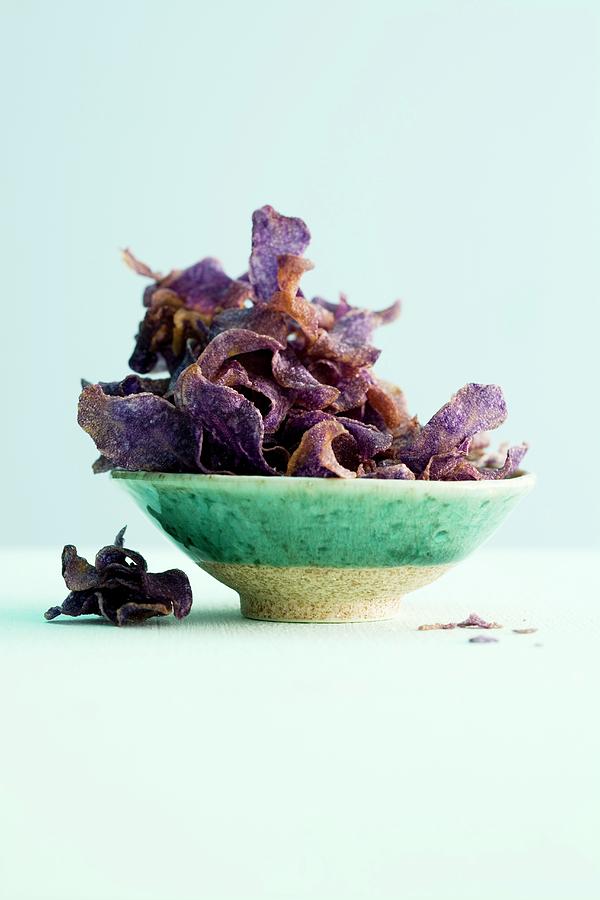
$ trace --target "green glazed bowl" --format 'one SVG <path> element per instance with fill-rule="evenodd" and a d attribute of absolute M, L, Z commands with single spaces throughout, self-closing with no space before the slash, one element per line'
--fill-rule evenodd
<path fill-rule="evenodd" d="M 226 475 L 170 474 L 116 470 L 111 474 L 163 531 L 202 568 L 239 593 L 244 617 L 274 621 L 333 622 L 377 620 L 397 615 L 403 595 L 433 581 L 486 540 L 534 484 L 534 476 L 523 472 L 508 480 L 449 482 L 363 479 L 357 480 Z"/>

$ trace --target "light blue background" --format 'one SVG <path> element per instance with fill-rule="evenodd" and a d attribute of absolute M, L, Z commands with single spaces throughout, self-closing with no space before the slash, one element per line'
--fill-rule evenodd
<path fill-rule="evenodd" d="M 494 540 L 506 544 L 597 544 L 598 332 L 600 198 L 599 5 L 593 2 L 274 2 L 242 3 L 58 2 L 3 3 L 1 56 L 3 105 L 1 242 L 3 249 L 2 327 L 4 542 L 101 544 L 128 520 L 134 547 L 163 540 L 106 477 L 92 477 L 93 445 L 74 423 L 79 377 L 108 380 L 124 376 L 140 309 L 142 282 L 120 264 L 118 248 L 127 245 L 158 269 L 186 265 L 205 255 L 219 255 L 233 275 L 243 271 L 248 253 L 251 211 L 266 202 L 307 220 L 314 235 L 309 253 L 317 268 L 305 279 L 308 289 L 332 297 L 342 288 L 355 303 L 381 307 L 400 295 L 405 302 L 402 320 L 379 335 L 381 374 L 402 384 L 414 411 L 425 420 L 466 380 L 502 383 L 511 413 L 501 437 L 531 441 L 528 467 L 540 473 L 539 487 Z"/>

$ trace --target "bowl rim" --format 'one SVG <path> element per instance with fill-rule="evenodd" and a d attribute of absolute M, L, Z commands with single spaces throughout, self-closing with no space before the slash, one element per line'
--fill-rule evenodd
<path fill-rule="evenodd" d="M 174 487 L 195 484 L 231 485 L 236 484 L 277 487 L 284 485 L 298 488 L 304 486 L 316 490 L 340 491 L 345 490 L 373 490 L 391 492 L 424 492 L 447 493 L 490 491 L 498 493 L 531 490 L 535 484 L 537 479 L 534 473 L 519 469 L 511 478 L 493 480 L 449 481 L 356 478 L 358 479 L 272 476 L 262 475 L 246 475 L 211 473 L 174 473 L 119 469 L 110 470 L 111 479 L 127 481 L 142 481 L 152 483 L 171 483 Z"/>

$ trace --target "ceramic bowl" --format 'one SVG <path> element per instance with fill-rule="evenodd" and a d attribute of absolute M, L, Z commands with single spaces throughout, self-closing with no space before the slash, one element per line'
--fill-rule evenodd
<path fill-rule="evenodd" d="M 112 477 L 131 494 L 136 502 L 169 537 L 202 568 L 240 594 L 242 615 L 254 619 L 303 622 L 339 622 L 377 620 L 397 615 L 403 595 L 432 582 L 486 540 L 534 484 L 534 476 L 523 472 L 508 480 L 449 482 L 405 481 L 365 479 L 355 480 L 132 472 L 113 470 Z"/>

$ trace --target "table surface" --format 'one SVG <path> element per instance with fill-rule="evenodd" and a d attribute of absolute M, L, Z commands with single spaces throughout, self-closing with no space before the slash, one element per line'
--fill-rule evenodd
<path fill-rule="evenodd" d="M 347 625 L 302 625 L 249 622 L 239 617 L 236 595 L 192 566 L 177 550 L 164 547 L 147 554 L 152 571 L 180 564 L 191 576 L 196 602 L 190 617 L 182 623 L 164 619 L 138 628 L 118 629 L 96 619 L 43 621 L 42 612 L 65 596 L 56 550 L 3 550 L 0 625 L 1 722 L 0 761 L 0 896 L 10 900 L 251 900 L 255 898 L 348 898 L 580 900 L 600 896 L 598 728 L 600 558 L 591 552 L 482 550 L 434 584 L 406 598 L 403 614 L 389 622 Z M 418 632 L 418 624 L 464 618 L 471 610 L 504 624 L 495 644 L 472 644 L 467 630 Z M 534 635 L 515 634 L 513 627 L 537 626 Z"/>

